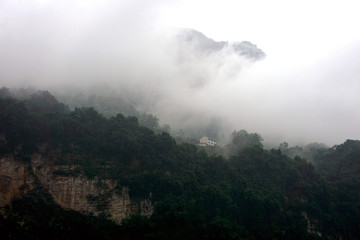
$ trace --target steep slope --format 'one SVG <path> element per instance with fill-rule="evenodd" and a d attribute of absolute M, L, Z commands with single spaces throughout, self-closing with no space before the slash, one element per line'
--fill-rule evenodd
<path fill-rule="evenodd" d="M 360 187 L 360 140 L 347 140 L 344 143 L 322 151 L 315 157 L 314 162 L 317 170 L 323 177 L 328 189 L 328 216 L 325 229 L 333 235 L 339 235 L 343 237 L 343 239 L 360 239 L 360 225 L 359 221 L 360 217 L 360 195 L 359 191 Z"/>
<path fill-rule="evenodd" d="M 7 235 L 26 236 L 36 239 L 47 239 L 50 235 L 42 236 L 42 230 L 59 232 L 65 226 L 65 233 L 78 228 L 91 233 L 92 225 L 98 234 L 110 226 L 112 235 L 107 237 L 111 239 L 320 239 L 355 239 L 359 238 L 358 225 L 358 203 L 357 184 L 358 142 L 349 141 L 319 156 L 318 175 L 311 163 L 297 157 L 293 159 L 282 154 L 280 150 L 265 150 L 260 143 L 253 146 L 249 143 L 227 159 L 221 156 L 209 155 L 190 144 L 177 145 L 172 137 L 167 133 L 157 134 L 139 125 L 136 118 L 117 115 L 107 119 L 91 108 L 81 108 L 70 111 L 47 94 L 41 92 L 36 96 L 23 100 L 12 99 L 7 96 L 0 99 L 0 137 L 0 191 L 1 215 L 0 229 L 13 229 L 4 231 Z M 234 144 L 242 142 L 243 137 L 252 137 L 244 130 L 236 134 Z M 63 221 L 73 215 L 81 224 Z M 333 162 L 325 172 L 320 165 L 327 166 L 326 161 Z M 337 175 L 332 175 L 340 166 L 344 171 Z M 110 224 L 110 220 L 121 224 L 121 228 Z M 78 236 L 76 230 L 71 236 Z M 256 138 L 258 143 L 260 139 L 256 133 Z M 58 238 L 64 239 L 67 235 Z"/>
<path fill-rule="evenodd" d="M 50 159 L 55 156 L 48 156 L 44 157 L 40 154 L 34 154 L 29 162 L 13 157 L 4 157 L 0 159 L 0 193 L 0 206 L 10 205 L 13 200 L 27 196 L 27 194 L 37 188 L 42 188 L 42 194 L 48 194 L 54 202 L 65 209 L 73 210 L 86 215 L 103 216 L 119 224 L 124 219 L 132 215 L 137 214 L 148 216 L 152 214 L 153 210 L 153 206 L 150 199 L 130 199 L 128 188 L 119 186 L 116 180 L 111 179 L 107 179 L 103 176 L 90 178 L 80 171 L 78 166 L 64 164 L 60 165 L 56 164 Z"/>

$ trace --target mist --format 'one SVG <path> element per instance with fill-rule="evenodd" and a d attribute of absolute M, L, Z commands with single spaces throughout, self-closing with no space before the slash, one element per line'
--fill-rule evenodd
<path fill-rule="evenodd" d="M 161 122 L 170 124 L 172 128 L 179 129 L 206 125 L 216 121 L 224 132 L 229 133 L 234 130 L 245 129 L 250 132 L 259 132 L 267 143 L 277 145 L 285 140 L 291 144 L 303 144 L 313 142 L 321 142 L 331 145 L 341 143 L 347 139 L 359 139 L 360 129 L 360 111 L 357 106 L 360 100 L 360 71 L 358 67 L 360 60 L 360 43 L 335 49 L 320 57 L 313 51 L 315 58 L 310 51 L 307 58 L 298 58 L 295 43 L 292 49 L 285 49 L 289 54 L 285 55 L 258 45 L 267 55 L 265 59 L 254 61 L 236 53 L 229 47 L 213 52 L 201 52 L 191 43 L 181 42 L 178 37 L 179 29 L 165 26 L 159 22 L 167 5 L 175 3 L 166 1 L 120 1 L 4 1 L 0 6 L 0 87 L 31 87 L 48 90 L 52 92 L 71 91 L 89 92 L 89 89 L 104 89 L 110 93 L 124 96 L 136 104 L 138 109 L 158 116 Z M 250 40 L 245 37 L 239 41 Z"/>

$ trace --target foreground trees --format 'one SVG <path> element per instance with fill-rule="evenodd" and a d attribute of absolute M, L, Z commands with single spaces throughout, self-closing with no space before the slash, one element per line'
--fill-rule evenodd
<path fill-rule="evenodd" d="M 26 198 L 15 201 L 10 208 L 4 210 L 10 218 L 0 217 L 0 230 L 6 235 L 42 239 L 56 236 L 60 239 L 78 237 L 79 229 L 83 229 L 89 238 L 124 239 L 321 239 L 341 237 L 345 239 L 360 239 L 359 233 L 360 211 L 358 190 L 360 186 L 360 141 L 348 141 L 343 144 L 327 150 L 319 150 L 314 161 L 315 167 L 300 157 L 290 158 L 282 154 L 281 150 L 266 150 L 262 147 L 260 134 L 250 134 L 243 130 L 233 133 L 231 144 L 227 146 L 230 154 L 228 158 L 199 151 L 194 145 L 186 144 L 177 145 L 172 137 L 168 133 L 156 134 L 151 130 L 140 125 L 135 117 L 126 117 L 120 114 L 107 119 L 92 108 L 78 108 L 72 111 L 44 92 L 27 100 L 15 100 L 7 96 L 0 99 L 0 147 L 2 156 L 16 155 L 18 159 L 26 161 L 33 153 L 40 152 L 50 154 L 56 151 L 58 164 L 75 164 L 82 167 L 76 170 L 89 178 L 106 176 L 116 180 L 122 186 L 129 186 L 131 198 L 147 197 L 152 192 L 152 199 L 156 204 L 154 214 L 150 217 L 133 216 L 125 220 L 121 226 L 117 226 L 104 219 L 84 216 L 58 208 L 50 210 L 49 205 L 53 203 L 49 197 L 37 199 L 38 193 L 30 193 Z M 63 235 L 52 234 L 63 231 Z M 23 221 L 23 228 L 17 223 Z M 55 226 L 67 226 L 62 229 Z M 313 226 L 309 232 L 309 224 Z"/>

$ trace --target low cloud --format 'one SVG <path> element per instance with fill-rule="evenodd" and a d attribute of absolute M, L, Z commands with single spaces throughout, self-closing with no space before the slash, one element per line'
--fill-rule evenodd
<path fill-rule="evenodd" d="M 163 10 L 162 5 L 171 3 L 160 1 L 150 4 L 145 1 L 94 1 L 90 3 L 83 1 L 63 1 L 57 3 L 48 1 L 5 1 L 0 7 L 0 84 L 9 87 L 32 87 L 54 91 L 61 89 L 79 89 L 85 92 L 90 88 L 101 86 L 116 94 L 126 95 L 141 110 L 156 114 L 162 122 L 168 123 L 175 128 L 193 128 L 214 124 L 226 133 L 236 129 L 244 129 L 262 134 L 266 141 L 276 144 L 285 141 L 294 144 L 313 142 L 324 142 L 330 145 L 343 142 L 346 138 L 359 138 L 359 128 L 360 114 L 357 105 L 360 99 L 359 73 L 358 66 L 360 59 L 359 45 L 355 45 L 322 59 L 312 65 L 298 64 L 297 56 L 287 59 L 278 59 L 271 54 L 261 61 L 254 61 L 245 56 L 239 55 L 230 45 L 214 52 L 201 51 L 191 42 L 179 42 L 178 30 L 161 28 L 157 21 L 157 17 Z"/>

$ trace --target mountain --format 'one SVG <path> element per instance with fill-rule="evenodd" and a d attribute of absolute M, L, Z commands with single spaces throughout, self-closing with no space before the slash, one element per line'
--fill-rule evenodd
<path fill-rule="evenodd" d="M 0 239 L 124 239 L 304 239 L 360 239 L 359 191 L 360 141 L 351 140 L 329 149 L 320 148 L 313 160 L 315 165 L 299 157 L 290 158 L 277 149 L 266 150 L 262 147 L 260 134 L 248 134 L 245 130 L 234 132 L 230 156 L 226 158 L 215 154 L 209 154 L 192 144 L 179 144 L 167 133 L 157 133 L 139 124 L 136 117 L 119 115 L 106 118 L 94 109 L 82 107 L 71 110 L 46 91 L 40 91 L 24 99 L 13 99 L 6 89 L 0 89 Z"/>
<path fill-rule="evenodd" d="M 179 31 L 177 36 L 180 42 L 192 45 L 197 50 L 204 53 L 209 54 L 221 51 L 225 49 L 230 49 L 240 56 L 241 56 L 253 61 L 258 61 L 264 59 L 266 56 L 266 54 L 254 44 L 248 41 L 237 42 L 219 41 L 219 42 L 207 37 L 202 33 L 193 29 L 183 29 Z"/>

